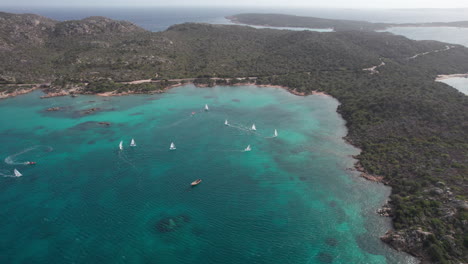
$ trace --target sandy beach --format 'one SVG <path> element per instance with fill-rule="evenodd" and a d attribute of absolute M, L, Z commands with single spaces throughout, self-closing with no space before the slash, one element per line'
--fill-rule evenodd
<path fill-rule="evenodd" d="M 436 79 L 434 80 L 438 81 L 447 79 L 457 77 L 464 78 L 468 78 L 468 73 L 464 73 L 466 74 L 456 74 L 442 75 L 438 75 Z"/>

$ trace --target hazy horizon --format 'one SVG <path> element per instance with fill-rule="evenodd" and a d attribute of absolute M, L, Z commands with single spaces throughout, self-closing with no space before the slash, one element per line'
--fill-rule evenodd
<path fill-rule="evenodd" d="M 17 0 L 13 3 L 9 1 L 0 0 L 0 8 L 5 7 L 63 7 L 136 7 L 182 7 L 205 8 L 209 7 L 214 8 L 219 7 L 223 8 L 230 7 L 249 7 L 272 8 L 277 7 L 288 8 L 326 8 L 349 9 L 453 9 L 468 8 L 468 1 L 462 0 L 447 0 L 442 2 L 434 0 L 396 0 L 389 2 L 385 1 L 357 0 L 352 2 L 345 0 L 330 0 L 325 3 L 316 4 L 306 0 L 291 0 L 287 1 L 281 0 L 257 0 L 254 5 L 248 0 L 227 1 L 220 3 L 215 0 L 201 0 L 197 1 L 189 0 L 173 0 L 167 5 L 167 1 L 141 0 L 103 0 L 99 1 L 93 0 L 72 1 L 44 0 L 39 2 L 34 0 Z"/>

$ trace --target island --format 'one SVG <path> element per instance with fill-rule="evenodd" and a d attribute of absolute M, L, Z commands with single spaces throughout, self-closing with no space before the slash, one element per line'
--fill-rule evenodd
<path fill-rule="evenodd" d="M 467 200 L 468 150 L 468 100 L 466 96 L 446 84 L 434 81 L 438 75 L 468 73 L 468 47 L 432 41 L 416 41 L 386 33 L 371 32 L 386 26 L 365 22 L 334 24 L 335 32 L 327 33 L 265 29 L 260 30 L 241 26 L 186 23 L 172 26 L 164 32 L 149 32 L 129 22 L 117 21 L 102 17 L 92 17 L 81 20 L 60 22 L 36 15 L 0 13 L 0 94 L 4 97 L 18 95 L 40 88 L 52 96 L 86 94 L 119 95 L 137 93 L 158 93 L 175 86 L 191 83 L 201 86 L 208 86 L 243 83 L 280 86 L 298 95 L 325 93 L 336 98 L 341 104 L 337 110 L 346 121 L 349 130 L 346 140 L 361 149 L 356 166 L 366 178 L 379 181 L 392 187 L 392 194 L 380 214 L 392 217 L 394 229 L 382 235 L 382 239 L 393 247 L 418 257 L 425 262 L 442 263 L 468 262 L 468 204 Z M 357 31 L 339 30 L 345 25 L 370 29 Z M 271 20 L 251 23 L 274 25 Z M 330 27 L 329 21 L 318 21 L 324 26 Z M 246 23 L 242 16 L 236 16 L 238 22 Z M 315 27 L 319 24 L 308 24 Z"/>

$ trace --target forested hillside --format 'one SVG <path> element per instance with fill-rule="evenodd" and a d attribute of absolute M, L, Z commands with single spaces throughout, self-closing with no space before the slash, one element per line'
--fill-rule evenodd
<path fill-rule="evenodd" d="M 330 19 L 280 14 L 268 14 L 246 13 L 244 14 L 239 14 L 227 17 L 225 17 L 235 23 L 254 25 L 280 27 L 319 28 L 319 29 L 330 28 L 334 29 L 336 31 L 348 31 L 352 30 L 357 31 L 371 31 L 382 30 L 391 27 L 441 27 L 439 26 L 448 27 L 468 27 L 468 21 L 444 22 L 420 23 L 374 23 L 365 21 L 351 20 Z"/>

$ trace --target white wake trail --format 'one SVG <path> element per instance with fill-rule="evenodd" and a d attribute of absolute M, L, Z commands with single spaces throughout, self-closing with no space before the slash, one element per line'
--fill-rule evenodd
<path fill-rule="evenodd" d="M 38 149 L 43 148 L 42 151 L 45 152 L 50 152 L 54 149 L 52 147 L 48 146 L 41 145 L 37 145 L 25 149 L 19 152 L 9 156 L 4 159 L 4 162 L 10 165 L 27 165 L 28 163 L 28 161 L 17 161 L 17 157 L 34 150 Z M 36 155 L 36 158 L 40 156 L 41 155 Z"/>

